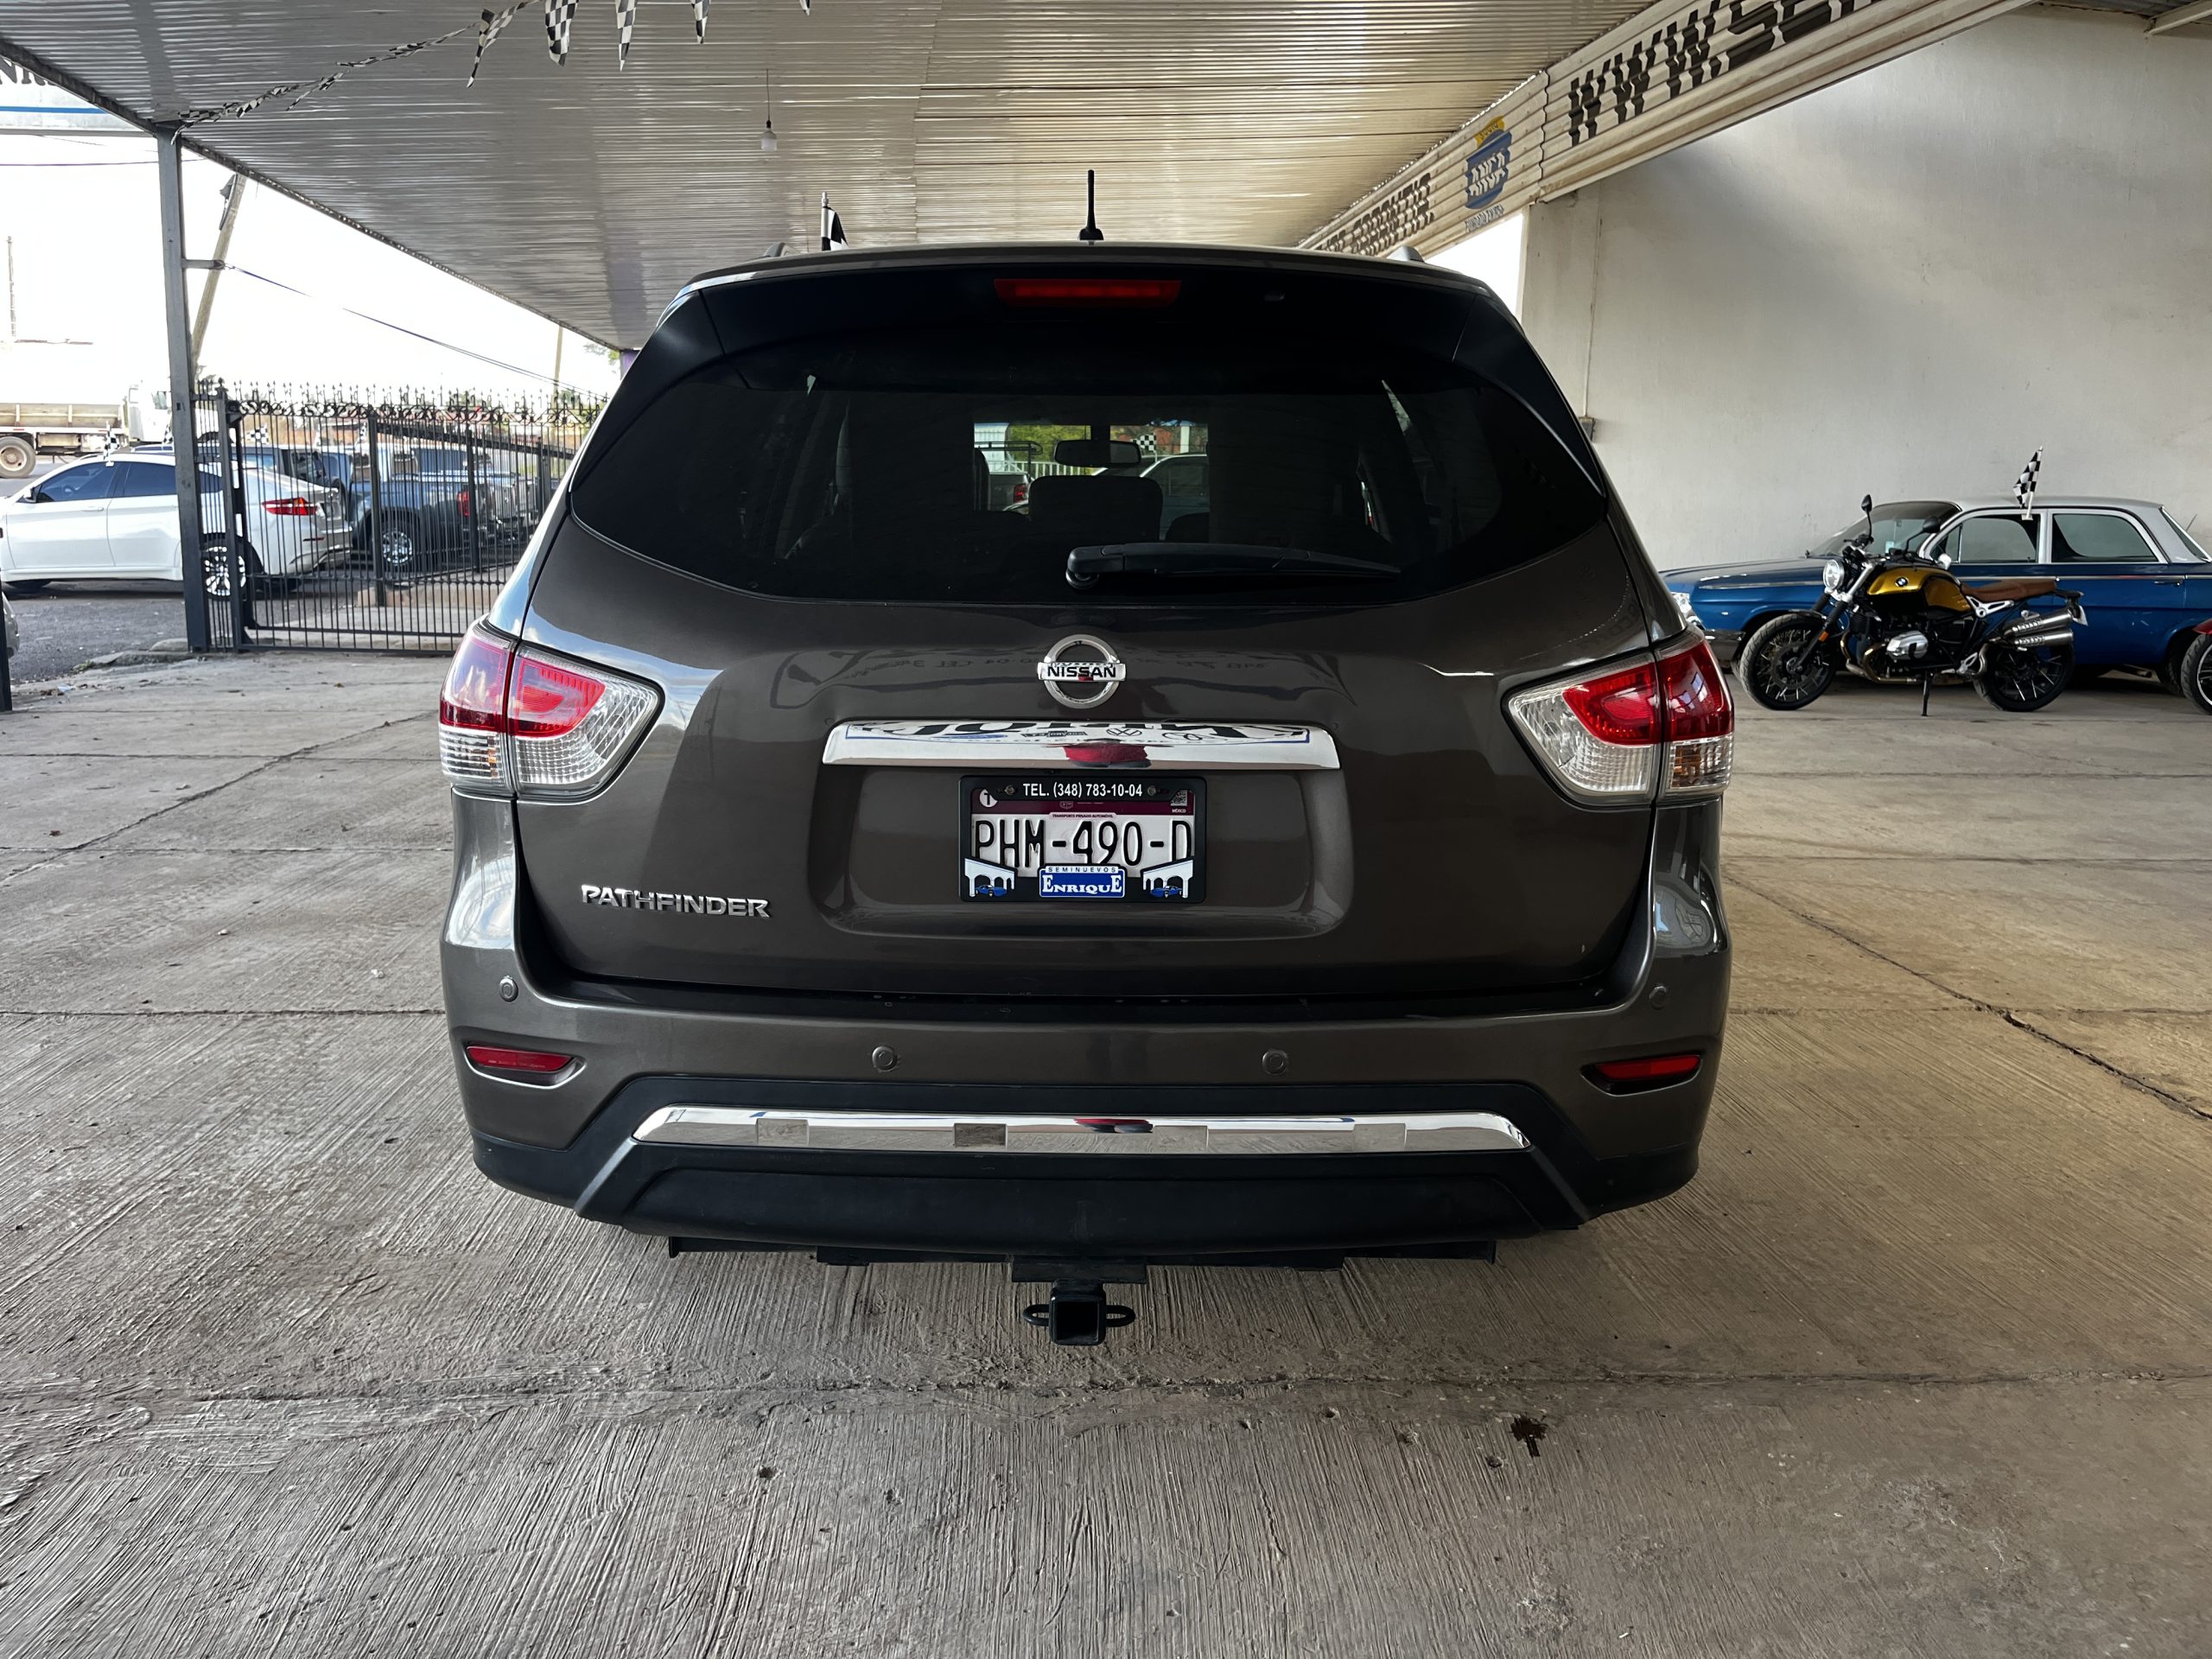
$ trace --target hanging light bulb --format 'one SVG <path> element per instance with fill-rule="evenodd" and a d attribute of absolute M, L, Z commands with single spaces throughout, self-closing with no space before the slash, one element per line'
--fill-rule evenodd
<path fill-rule="evenodd" d="M 766 113 L 760 144 L 763 154 L 775 154 L 779 147 L 779 141 L 772 124 L 772 92 L 768 71 L 764 68 L 764 105 Z"/>

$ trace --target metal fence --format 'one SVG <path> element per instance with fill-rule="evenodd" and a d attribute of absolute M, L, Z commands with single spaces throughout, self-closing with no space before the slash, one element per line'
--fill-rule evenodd
<path fill-rule="evenodd" d="M 310 391 L 230 390 L 219 386 L 203 392 L 195 409 L 206 546 L 195 582 L 188 570 L 187 612 L 204 605 L 212 649 L 449 650 L 498 594 L 574 457 L 597 405 L 570 395 L 550 404 L 493 404 L 472 398 L 369 397 Z"/>

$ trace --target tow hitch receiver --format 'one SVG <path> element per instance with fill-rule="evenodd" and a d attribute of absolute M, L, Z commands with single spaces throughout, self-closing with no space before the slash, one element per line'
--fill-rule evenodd
<path fill-rule="evenodd" d="M 1133 1324 L 1135 1315 L 1132 1307 L 1106 1300 L 1105 1285 L 1147 1283 L 1147 1269 L 1141 1265 L 1084 1263 L 1015 1262 L 1011 1274 L 1016 1283 L 1050 1282 L 1052 1287 L 1047 1301 L 1026 1306 L 1021 1315 L 1028 1324 L 1044 1328 L 1054 1344 L 1070 1346 L 1102 1346 L 1108 1331 Z"/>

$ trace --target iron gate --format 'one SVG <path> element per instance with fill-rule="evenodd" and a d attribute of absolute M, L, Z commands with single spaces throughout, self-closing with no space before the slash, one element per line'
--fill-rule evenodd
<path fill-rule="evenodd" d="M 198 398 L 195 418 L 206 540 L 199 582 L 187 583 L 187 607 L 205 604 L 212 648 L 448 651 L 489 607 L 564 476 L 597 406 L 571 395 L 548 404 L 495 405 L 472 399 L 367 398 L 340 394 L 238 392 L 216 385 Z"/>

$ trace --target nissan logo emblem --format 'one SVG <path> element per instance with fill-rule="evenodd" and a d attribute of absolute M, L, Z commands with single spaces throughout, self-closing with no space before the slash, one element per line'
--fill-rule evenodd
<path fill-rule="evenodd" d="M 1077 709 L 1094 709 L 1105 702 L 1126 677 L 1126 667 L 1103 641 L 1091 635 L 1073 635 L 1056 644 L 1037 665 L 1037 676 L 1050 695 L 1065 707 Z"/>

